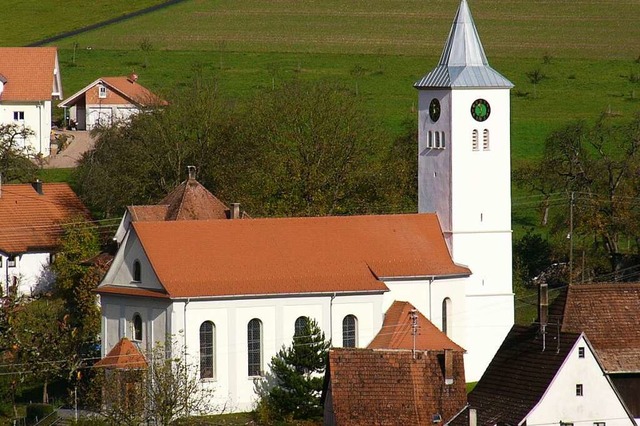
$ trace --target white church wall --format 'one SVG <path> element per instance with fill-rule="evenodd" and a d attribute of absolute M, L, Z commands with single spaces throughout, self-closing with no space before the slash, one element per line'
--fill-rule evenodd
<path fill-rule="evenodd" d="M 531 425 L 571 423 L 575 426 L 593 426 L 600 423 L 610 426 L 629 426 L 634 425 L 616 395 L 606 376 L 600 367 L 584 338 L 580 338 L 575 345 L 544 395 L 534 409 L 527 415 L 526 422 Z M 582 385 L 582 395 L 577 395 L 576 385 Z M 579 357 L 579 347 L 584 348 L 584 358 Z M 551 344 L 546 350 L 555 350 Z"/>
<path fill-rule="evenodd" d="M 116 285 L 137 287 L 141 286 L 141 283 L 133 281 L 133 265 L 136 260 L 140 262 L 141 270 L 141 282 L 144 283 L 144 288 L 148 288 L 162 290 L 163 288 L 158 279 L 149 261 L 139 240 L 134 232 L 130 231 L 123 241 L 124 250 L 119 250 L 114 263 L 117 267 L 112 271 L 110 270 L 104 281 L 109 282 Z"/>

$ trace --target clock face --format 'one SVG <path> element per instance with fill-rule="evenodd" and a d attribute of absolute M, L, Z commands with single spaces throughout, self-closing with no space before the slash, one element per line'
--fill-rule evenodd
<path fill-rule="evenodd" d="M 440 116 L 441 110 L 440 103 L 438 99 L 435 98 L 431 100 L 429 107 L 429 115 L 431 119 L 433 122 L 437 122 Z"/>
<path fill-rule="evenodd" d="M 477 99 L 472 103 L 471 108 L 471 115 L 475 120 L 480 122 L 484 121 L 488 119 L 491 111 L 489 103 L 483 99 Z"/>

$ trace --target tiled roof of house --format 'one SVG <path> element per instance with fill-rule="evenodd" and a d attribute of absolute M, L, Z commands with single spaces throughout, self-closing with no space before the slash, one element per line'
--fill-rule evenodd
<path fill-rule="evenodd" d="M 86 104 L 106 103 L 111 104 L 132 104 L 138 106 L 166 105 L 168 103 L 161 99 L 155 94 L 148 89 L 137 82 L 137 78 L 119 76 L 115 77 L 103 77 L 99 78 L 61 102 L 58 107 L 69 107 L 74 105 L 80 100 L 86 98 Z M 116 92 L 118 96 L 111 96 L 107 93 L 107 98 L 103 99 L 98 98 L 97 92 L 92 91 L 98 84 L 102 84 L 110 88 Z"/>
<path fill-rule="evenodd" d="M 513 425 L 519 424 L 542 397 L 580 336 L 578 333 L 560 333 L 558 346 L 558 338 L 550 326 L 546 338 L 546 350 L 542 351 L 543 343 L 538 326 L 526 326 L 514 325 L 478 383 L 468 397 L 470 406 L 477 409 L 478 425 L 508 424 Z M 457 426 L 467 426 L 463 415 L 451 424 Z"/>
<path fill-rule="evenodd" d="M 550 320 L 559 319 L 562 324 L 562 331 L 578 333 L 584 332 L 593 346 L 606 372 L 611 373 L 640 372 L 640 316 L 636 314 L 640 311 L 640 283 L 601 283 L 579 284 L 569 286 L 552 304 L 550 308 Z"/>
<path fill-rule="evenodd" d="M 61 224 L 68 222 L 80 216 L 89 218 L 89 212 L 67 183 L 42 183 L 42 194 L 38 193 L 32 184 L 3 184 L 0 188 L 0 251 L 9 254 L 18 254 L 33 251 L 50 251 L 56 248 L 63 231 Z"/>
<path fill-rule="evenodd" d="M 371 349 L 402 349 L 409 350 L 413 349 L 414 339 L 412 325 L 411 311 L 416 309 L 410 302 L 394 301 L 385 314 L 383 325 L 379 332 L 368 346 Z M 416 310 L 417 321 L 418 327 L 415 339 L 415 348 L 422 351 L 451 349 L 457 351 L 465 351 L 451 340 L 420 312 Z"/>
<path fill-rule="evenodd" d="M 162 220 L 195 220 L 218 219 L 227 219 L 229 215 L 229 208 L 224 204 L 201 184 L 194 178 L 190 178 L 180 184 L 163 199 L 158 204 L 168 206 L 165 218 Z"/>
<path fill-rule="evenodd" d="M 128 338 L 125 337 L 120 340 L 106 356 L 94 364 L 94 367 L 122 369 L 132 369 L 147 368 L 147 363 L 146 359 L 140 351 Z"/>
<path fill-rule="evenodd" d="M 0 47 L 0 73 L 4 78 L 6 82 L 0 95 L 0 101 L 34 101 L 51 100 L 54 91 L 55 79 L 54 71 L 56 67 L 57 49 L 53 47 Z"/>
<path fill-rule="evenodd" d="M 325 420 L 329 417 L 333 417 L 337 425 L 434 425 L 434 416 L 438 415 L 445 421 L 451 418 L 466 405 L 466 398 L 463 357 L 462 352 L 451 352 L 453 384 L 445 384 L 444 369 L 444 351 L 417 352 L 415 360 L 411 351 L 399 351 L 337 348 L 330 351 L 328 372 L 325 387 Z"/>
<path fill-rule="evenodd" d="M 450 256 L 435 214 L 415 214 L 411 215 L 359 216 L 230 220 L 147 222 L 133 222 L 133 228 L 160 282 L 171 297 L 195 297 L 218 296 L 341 292 L 388 291 L 381 277 L 439 277 L 466 276 L 471 273 L 467 268 L 454 264 Z"/>

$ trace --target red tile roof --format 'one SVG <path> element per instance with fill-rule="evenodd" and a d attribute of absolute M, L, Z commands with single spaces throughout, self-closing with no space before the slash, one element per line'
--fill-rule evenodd
<path fill-rule="evenodd" d="M 413 305 L 408 302 L 394 301 L 385 314 L 383 325 L 379 332 L 368 346 L 371 349 L 399 349 L 412 350 L 414 346 L 414 339 L 412 325 L 411 311 L 415 309 Z M 422 351 L 433 350 L 441 350 L 448 349 L 464 352 L 464 349 L 457 345 L 451 340 L 422 314 L 416 310 L 418 328 L 415 340 L 415 348 Z"/>
<path fill-rule="evenodd" d="M 163 199 L 158 204 L 168 206 L 165 218 L 162 220 L 195 220 L 218 219 L 227 219 L 229 215 L 229 208 L 224 204 L 195 179 L 190 178 L 180 184 Z"/>
<path fill-rule="evenodd" d="M 124 295 L 141 297 L 162 298 L 169 299 L 169 295 L 165 292 L 160 291 L 151 289 L 147 289 L 135 287 L 127 286 L 116 286 L 107 285 L 96 288 L 94 291 L 99 294 L 107 294 Z"/>
<path fill-rule="evenodd" d="M 325 422 L 342 425 L 434 425 L 434 415 L 439 415 L 444 423 L 463 408 L 467 402 L 465 384 L 463 356 L 462 352 L 452 352 L 453 384 L 445 385 L 444 370 L 444 353 L 440 351 L 418 352 L 414 360 L 411 351 L 397 351 L 337 348 L 330 351 L 325 394 Z"/>
<path fill-rule="evenodd" d="M 387 287 L 378 277 L 466 276 L 470 274 L 469 269 L 454 264 L 450 256 L 435 213 L 408 215 L 366 216 L 193 221 L 147 222 L 133 222 L 133 227 L 160 282 L 171 297 L 196 297 L 217 296 L 343 292 L 386 291 Z"/>
<path fill-rule="evenodd" d="M 103 77 L 99 78 L 63 101 L 58 105 L 61 107 L 69 107 L 74 105 L 80 100 L 84 99 L 87 105 L 100 104 L 132 104 L 138 106 L 144 106 L 165 105 L 168 103 L 163 100 L 132 78 L 119 76 L 120 77 Z M 103 84 L 112 89 L 107 92 L 107 98 L 99 98 L 97 84 Z"/>
<path fill-rule="evenodd" d="M 640 316 L 636 314 L 640 311 L 640 283 L 596 283 L 573 285 L 568 287 L 564 294 L 559 295 L 550 308 L 550 318 L 553 322 L 556 318 L 562 322 L 562 331 L 573 332 L 583 332 L 587 335 L 595 350 L 605 370 L 609 373 L 640 372 Z"/>
<path fill-rule="evenodd" d="M 125 337 L 120 340 L 106 356 L 94 364 L 94 367 L 125 369 L 138 369 L 147 367 L 147 362 L 145 357 L 140 351 L 130 340 Z"/>
<path fill-rule="evenodd" d="M 575 333 L 560 333 L 559 342 L 549 327 L 546 340 L 546 351 L 542 350 L 543 345 L 538 326 L 523 326 L 515 325 L 510 331 L 482 377 L 468 397 L 470 406 L 477 409 L 478 426 L 492 426 L 498 424 L 518 425 L 541 399 L 580 336 Z M 455 426 L 469 426 L 465 416 L 461 416 L 451 423 Z"/>
<path fill-rule="evenodd" d="M 55 81 L 54 71 L 56 66 L 57 51 L 56 47 L 0 47 L 0 73 L 7 81 L 0 97 L 0 101 L 32 101 L 51 100 Z"/>
<path fill-rule="evenodd" d="M 71 221 L 81 216 L 89 219 L 89 212 L 67 183 L 42 183 L 43 194 L 39 195 L 32 184 L 3 184 L 0 188 L 0 251 L 9 254 L 18 254 L 33 251 L 50 251 L 56 249 L 63 231 L 61 224 Z"/>

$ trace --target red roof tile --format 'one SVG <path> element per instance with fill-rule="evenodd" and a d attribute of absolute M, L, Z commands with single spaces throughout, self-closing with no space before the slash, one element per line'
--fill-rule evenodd
<path fill-rule="evenodd" d="M 57 49 L 53 47 L 0 47 L 0 73 L 7 81 L 0 96 L 0 101 L 32 101 L 51 100 L 55 81 L 54 71 L 56 66 Z"/>
<path fill-rule="evenodd" d="M 169 206 L 165 205 L 141 205 L 139 206 L 128 206 L 127 209 L 131 215 L 132 221 L 160 221 L 165 220 Z"/>
<path fill-rule="evenodd" d="M 130 340 L 125 337 L 120 340 L 106 356 L 94 364 L 94 367 L 125 369 L 132 369 L 147 368 L 147 362 L 144 356 L 140 351 Z"/>
<path fill-rule="evenodd" d="M 439 415 L 444 422 L 450 419 L 466 405 L 466 397 L 463 356 L 462 352 L 452 352 L 452 368 L 453 384 L 445 384 L 444 371 L 444 352 L 440 351 L 418 352 L 414 360 L 411 351 L 397 351 L 337 348 L 330 351 L 325 396 L 325 422 L 333 420 L 338 425 L 434 425 L 434 415 Z"/>
<path fill-rule="evenodd" d="M 108 294 L 125 295 L 142 297 L 161 298 L 169 298 L 169 295 L 167 293 L 157 290 L 126 286 L 114 286 L 106 285 L 96 288 L 94 291 L 99 294 Z"/>
<path fill-rule="evenodd" d="M 189 297 L 337 292 L 386 291 L 387 287 L 378 277 L 452 276 L 469 275 L 469 269 L 454 264 L 450 256 L 435 214 L 331 217 L 157 222 L 133 222 L 133 227 L 158 278 L 171 297 Z"/>
<path fill-rule="evenodd" d="M 163 199 L 157 204 L 162 205 L 168 205 L 166 216 L 163 220 L 195 220 L 218 219 L 227 219 L 229 215 L 229 208 L 224 204 L 195 179 L 190 178 L 180 184 Z"/>
<path fill-rule="evenodd" d="M 39 250 L 48 251 L 55 249 L 63 232 L 61 224 L 68 222 L 80 216 L 89 217 L 88 211 L 78 197 L 66 183 L 42 183 L 42 195 L 38 194 L 32 184 L 3 184 L 0 189 L 0 251 L 10 254 L 16 254 Z"/>
<path fill-rule="evenodd" d="M 144 106 L 165 105 L 168 103 L 134 80 L 129 77 L 120 77 L 101 77 L 63 101 L 58 105 L 62 107 L 69 107 L 74 105 L 80 100 L 84 99 L 84 103 L 88 105 L 99 104 L 111 104 L 115 105 L 132 104 L 138 106 Z M 107 91 L 106 98 L 100 98 L 98 91 L 98 84 L 102 84 L 112 89 Z"/>
<path fill-rule="evenodd" d="M 573 285 L 568 287 L 565 294 L 561 294 L 554 302 L 550 308 L 550 320 L 559 319 L 562 323 L 562 331 L 579 333 L 583 332 L 587 335 L 595 350 L 605 370 L 610 373 L 640 372 L 640 318 L 637 314 L 640 310 L 640 283 L 597 283 Z"/>
<path fill-rule="evenodd" d="M 385 314 L 383 325 L 379 332 L 368 346 L 371 349 L 400 349 L 411 350 L 414 346 L 414 340 L 412 330 L 412 321 L 410 313 L 415 309 L 413 305 L 408 302 L 394 301 Z M 418 328 L 415 340 L 415 348 L 422 351 L 433 350 L 441 350 L 448 349 L 464 352 L 464 349 L 457 345 L 451 340 L 422 314 L 416 310 Z"/>

